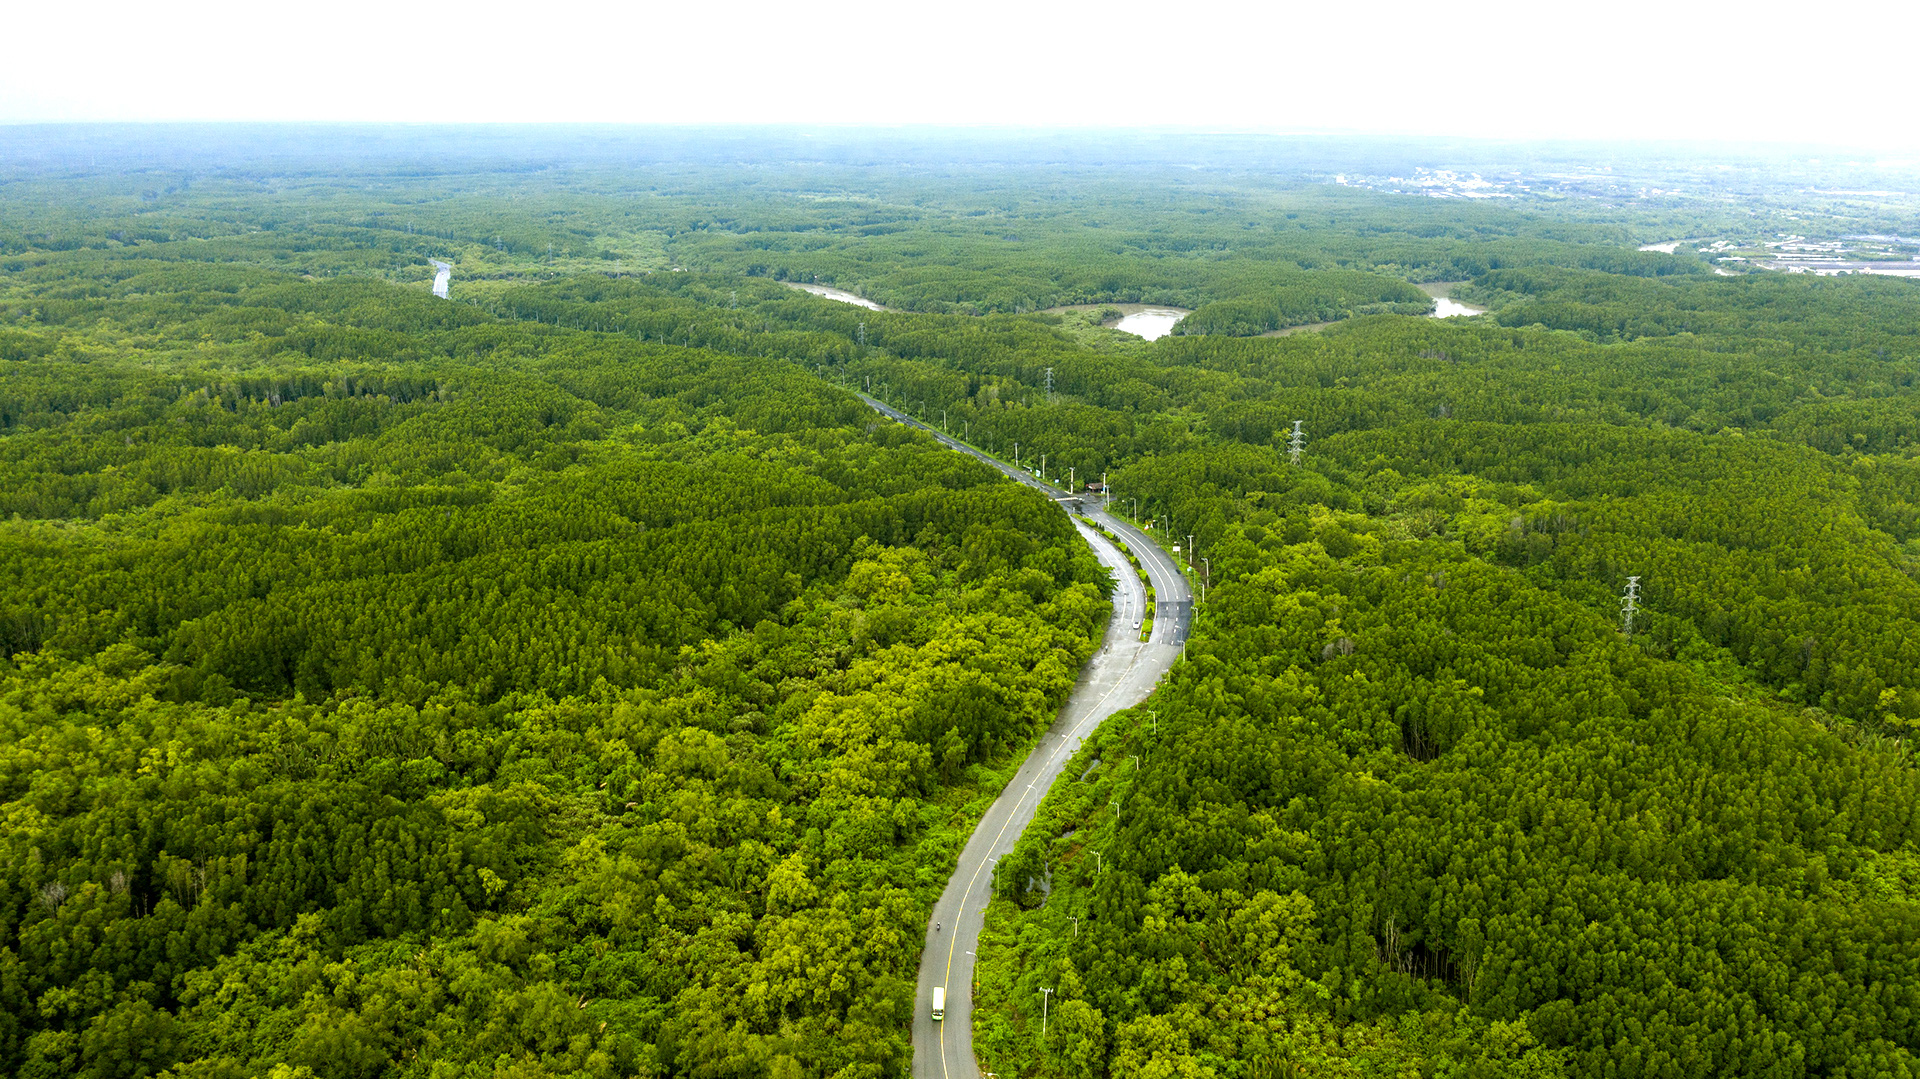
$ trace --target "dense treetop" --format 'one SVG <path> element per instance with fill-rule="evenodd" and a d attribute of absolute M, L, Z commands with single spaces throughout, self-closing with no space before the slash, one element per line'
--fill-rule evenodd
<path fill-rule="evenodd" d="M 14 662 L 0 674 L 0 791 L 10 872 L 0 884 L 0 1045 L 10 1073 L 240 1075 L 287 1063 L 330 1075 L 503 1065 L 608 1076 L 786 1064 L 887 1075 L 902 1066 L 918 919 L 964 831 L 968 802 L 1059 703 L 1104 616 L 1104 575 L 1047 502 L 872 416 L 849 395 L 781 362 L 524 327 L 377 284 L 293 282 L 250 270 L 205 277 L 147 269 L 104 305 L 19 335 L 55 346 L 7 361 L 5 526 L 0 528 L 0 633 Z"/>
<path fill-rule="evenodd" d="M 856 387 L 1055 480 L 1109 478 L 1117 509 L 1194 542 L 1207 591 L 1187 659 L 1150 702 L 1096 739 L 999 873 L 979 996 L 982 1059 L 999 1075 L 1914 1075 L 1920 1046 L 1920 796 L 1909 746 L 1920 721 L 1920 423 L 1913 281 L 1714 274 L 1697 255 L 1634 251 L 1647 240 L 1775 227 L 1778 190 L 1738 214 L 1719 201 L 1453 204 L 1159 159 L 1122 169 L 965 153 L 920 172 L 838 150 L 780 167 L 693 139 L 656 164 L 374 157 L 351 168 L 283 153 L 222 165 L 16 166 L 0 184 L 0 646 L 0 1057 L 11 1074 L 869 1076 L 904 1074 L 917 937 L 968 826 L 1069 689 L 1105 618 L 1105 576 L 1046 501 L 871 414 Z M 1192 307 L 1184 332 L 1148 344 L 1055 305 L 1133 301 Z M 1800 202 L 1833 230 L 1920 233 L 1896 213 Z M 1435 321 L 1417 284 L 1456 280 L 1487 317 Z M 868 311 L 790 289 L 817 278 L 901 310 Z M 428 297 L 429 259 L 454 254 L 454 303 Z M 1633 635 L 1619 628 L 1626 578 L 1642 582 Z M 1309 433 L 1301 465 L 1284 452 L 1294 420 Z"/>

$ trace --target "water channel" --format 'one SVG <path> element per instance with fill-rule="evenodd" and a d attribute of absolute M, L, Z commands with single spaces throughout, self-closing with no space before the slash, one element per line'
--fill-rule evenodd
<path fill-rule="evenodd" d="M 440 298 L 449 298 L 450 279 L 452 264 L 447 262 L 434 259 L 428 259 L 437 270 L 432 289 L 434 295 Z"/>

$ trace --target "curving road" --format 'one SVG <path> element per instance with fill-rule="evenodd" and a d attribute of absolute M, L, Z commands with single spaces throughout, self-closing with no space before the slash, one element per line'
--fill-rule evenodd
<path fill-rule="evenodd" d="M 1091 504 L 1083 513 L 1123 539 L 1141 562 L 1156 592 L 1156 616 L 1150 640 L 1142 643 L 1135 628 L 1145 608 L 1144 590 L 1118 547 L 1076 519 L 1075 525 L 1119 583 L 1113 596 L 1114 612 L 1101 647 L 1087 664 L 1071 696 L 1009 784 L 987 810 L 963 850 L 954 873 L 933 911 L 922 955 L 913 1023 L 914 1079 L 981 1079 L 970 1040 L 974 954 L 991 890 L 993 862 L 1009 851 L 1035 814 L 1042 797 L 1091 732 L 1115 712 L 1143 701 L 1179 656 L 1190 626 L 1192 594 L 1172 557 L 1132 525 Z M 894 420 L 926 431 L 951 448 L 974 457 L 1057 500 L 1063 492 L 863 394 L 865 403 Z M 933 988 L 947 988 L 945 1021 L 933 1022 L 930 1012 Z"/>

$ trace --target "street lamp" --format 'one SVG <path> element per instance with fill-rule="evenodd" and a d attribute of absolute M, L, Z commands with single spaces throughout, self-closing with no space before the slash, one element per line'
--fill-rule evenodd
<path fill-rule="evenodd" d="M 1052 987 L 1046 987 L 1041 989 L 1043 996 L 1043 1039 L 1047 1031 L 1048 1004 L 1050 1003 L 1050 994 L 1054 991 Z"/>

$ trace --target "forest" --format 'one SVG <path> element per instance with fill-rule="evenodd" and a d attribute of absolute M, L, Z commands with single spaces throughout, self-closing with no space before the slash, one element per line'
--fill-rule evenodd
<path fill-rule="evenodd" d="M 969 806 L 1059 703 L 1105 617 L 1104 574 L 1046 502 L 889 425 L 793 365 L 510 324 L 383 285 L 348 281 L 312 286 L 253 269 L 208 275 L 148 267 L 127 275 L 75 334 L 43 320 L 7 373 L 3 628 L 11 661 L 0 680 L 0 796 L 6 806 L 1 1046 L 9 1075 L 252 1075 L 282 1065 L 333 1076 L 530 1068 L 533 1074 L 620 1075 L 808 1067 L 880 1075 L 902 1068 L 918 922 Z"/>
<path fill-rule="evenodd" d="M 1866 213 L 1772 186 L 1733 213 L 1724 201 L 1432 200 L 1322 183 L 1310 144 L 1289 173 L 1213 143 L 1113 168 L 979 143 L 916 170 L 836 149 L 806 161 L 692 138 L 532 165 L 539 137 L 474 154 L 376 147 L 310 162 L 262 137 L 232 165 L 146 148 L 98 167 L 22 155 L 0 178 L 0 597 L 0 1071 L 17 1075 L 891 1077 L 910 1073 L 914 972 L 930 908 L 974 822 L 1052 717 L 1105 629 L 1111 581 L 1046 499 L 870 411 L 855 388 L 1054 481 L 1106 479 L 1116 511 L 1183 541 L 1205 591 L 1186 656 L 1151 699 L 1101 729 L 997 871 L 974 1013 L 981 1068 L 1006 1077 L 1920 1075 L 1920 285 L 1903 279 L 1716 272 L 1697 254 L 1634 250 L 1679 235 L 1918 230 L 1911 202 Z M 1191 309 L 1179 332 L 1148 343 L 1063 306 L 1137 302 Z M 850 289 L 891 309 L 874 311 L 798 292 L 796 281 Z M 1488 314 L 1427 318 L 1433 282 Z M 428 295 L 429 257 L 456 260 L 452 301 Z"/>

